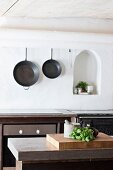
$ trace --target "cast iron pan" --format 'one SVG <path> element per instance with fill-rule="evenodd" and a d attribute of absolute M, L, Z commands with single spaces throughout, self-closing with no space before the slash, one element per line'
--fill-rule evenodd
<path fill-rule="evenodd" d="M 34 84 L 38 81 L 39 75 L 39 70 L 37 66 L 32 62 L 31 61 L 27 61 L 27 47 L 26 49 L 26 58 L 25 60 L 18 63 L 17 64 L 14 68 L 13 73 L 14 78 L 17 83 L 23 86 L 28 87 Z"/>
<path fill-rule="evenodd" d="M 46 63 L 45 61 L 42 67 L 42 70 L 45 76 L 52 79 L 57 78 L 61 73 L 62 69 L 60 63 L 57 61 L 52 59 L 53 49 L 51 49 L 51 59 L 46 61 Z"/>

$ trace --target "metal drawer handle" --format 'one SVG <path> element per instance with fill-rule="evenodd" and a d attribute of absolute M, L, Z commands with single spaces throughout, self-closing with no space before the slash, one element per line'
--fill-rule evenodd
<path fill-rule="evenodd" d="M 38 128 L 36 131 L 36 134 L 39 134 L 40 132 L 40 130 Z"/>
<path fill-rule="evenodd" d="M 23 134 L 23 130 L 20 129 L 19 132 L 19 134 Z"/>

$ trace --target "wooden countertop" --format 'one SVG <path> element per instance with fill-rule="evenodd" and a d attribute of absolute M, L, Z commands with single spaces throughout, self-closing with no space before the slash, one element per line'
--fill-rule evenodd
<path fill-rule="evenodd" d="M 113 148 L 111 149 L 99 149 L 101 148 L 93 149 L 77 149 L 63 150 L 59 150 L 47 141 L 46 138 L 41 138 L 35 137 L 37 138 L 9 138 L 8 141 L 8 146 L 10 150 L 18 161 L 64 161 L 69 160 L 67 161 L 78 160 L 83 160 L 108 159 L 112 159 L 113 157 Z"/>

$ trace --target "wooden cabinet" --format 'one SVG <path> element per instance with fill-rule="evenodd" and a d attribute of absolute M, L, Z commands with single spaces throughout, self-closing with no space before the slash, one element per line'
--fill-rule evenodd
<path fill-rule="evenodd" d="M 51 124 L 47 123 L 38 123 L 36 124 L 8 124 L 3 125 L 3 144 L 4 142 L 3 149 L 3 166 L 8 167 L 16 166 L 15 165 L 15 159 L 14 157 L 7 146 L 7 144 L 8 138 L 13 137 L 13 138 L 16 137 L 16 138 L 23 137 L 23 138 L 25 137 L 29 138 L 30 137 L 35 137 L 46 136 L 46 134 L 53 133 L 57 133 L 58 129 L 58 124 L 60 123 L 52 123 L 54 124 L 50 123 Z"/>
<path fill-rule="evenodd" d="M 23 125 L 4 125 L 3 135 L 6 136 L 10 136 L 8 135 L 14 136 L 14 135 L 18 136 L 22 135 L 20 136 L 25 135 L 23 136 L 28 135 L 44 135 L 52 133 L 56 133 L 57 131 L 57 124 L 35 124 L 27 125 L 23 124 L 25 125 L 21 124 Z"/>
<path fill-rule="evenodd" d="M 0 124 L 0 170 L 2 169 L 2 124 Z"/>
<path fill-rule="evenodd" d="M 9 116 L 0 116 L 0 170 L 2 170 L 4 165 L 4 167 L 12 166 L 15 166 L 14 161 L 15 163 L 15 159 L 9 150 L 7 146 L 7 139 L 11 137 L 29 137 L 46 136 L 47 133 L 63 133 L 64 127 L 64 123 L 65 119 L 69 120 L 70 122 L 72 115 L 65 115 L 61 114 L 51 115 L 40 115 L 42 114 L 34 116 L 30 115 L 16 116 L 17 115 Z"/>

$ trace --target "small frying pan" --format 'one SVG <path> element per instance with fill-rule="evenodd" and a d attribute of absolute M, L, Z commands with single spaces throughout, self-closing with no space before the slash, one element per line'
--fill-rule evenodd
<path fill-rule="evenodd" d="M 62 69 L 60 63 L 57 61 L 52 59 L 53 54 L 53 50 L 51 47 L 51 59 L 46 61 L 46 63 L 45 61 L 42 67 L 42 70 L 45 76 L 52 79 L 57 78 L 61 73 Z"/>
<path fill-rule="evenodd" d="M 26 49 L 26 56 L 25 60 L 18 63 L 17 64 L 14 68 L 13 73 L 14 78 L 17 83 L 25 87 L 28 87 L 34 84 L 38 81 L 39 75 L 39 70 L 37 66 L 32 62 L 31 61 L 27 61 L 27 47 Z"/>

